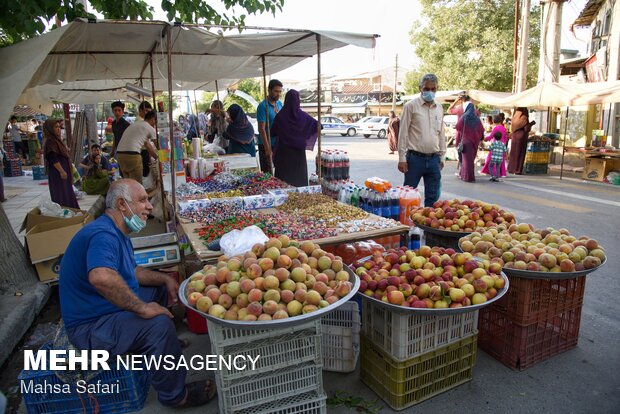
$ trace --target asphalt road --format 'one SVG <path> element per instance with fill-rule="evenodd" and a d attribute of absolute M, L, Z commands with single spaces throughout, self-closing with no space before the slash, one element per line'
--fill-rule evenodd
<path fill-rule="evenodd" d="M 464 183 L 454 175 L 456 162 L 448 162 L 442 174 L 442 198 L 478 199 L 497 204 L 516 213 L 518 220 L 528 222 L 537 227 L 567 228 L 574 236 L 587 235 L 596 239 L 606 248 L 608 259 L 607 265 L 587 278 L 578 347 L 521 372 L 514 372 L 479 349 L 473 376 L 473 380 L 450 391 L 443 393 L 406 411 L 460 412 L 563 413 L 620 413 L 620 353 L 618 347 L 620 340 L 620 284 L 618 277 L 620 259 L 617 254 L 620 243 L 620 187 L 572 179 L 564 180 L 551 176 L 510 176 L 500 183 L 489 182 L 487 176 L 477 176 L 477 183 Z M 358 137 L 323 136 L 323 148 L 339 148 L 348 151 L 351 161 L 351 177 L 357 183 L 362 183 L 365 178 L 375 175 L 391 181 L 393 185 L 403 183 L 403 175 L 397 169 L 397 154 L 390 155 L 386 140 Z M 324 373 L 324 387 L 330 395 L 339 390 L 371 400 L 377 397 L 359 379 L 358 370 L 354 375 Z M 339 408 L 328 411 L 336 413 L 352 412 L 348 409 Z M 382 412 L 392 412 L 386 405 Z"/>

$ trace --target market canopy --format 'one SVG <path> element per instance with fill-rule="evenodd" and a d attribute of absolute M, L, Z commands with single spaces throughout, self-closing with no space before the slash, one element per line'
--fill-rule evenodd
<path fill-rule="evenodd" d="M 126 83 L 141 84 L 147 90 L 151 89 L 149 63 L 153 63 L 153 76 L 156 90 L 168 90 L 167 35 L 171 38 L 172 74 L 174 90 L 189 90 L 193 89 L 214 90 L 216 81 L 220 81 L 220 88 L 239 79 L 263 76 L 262 58 L 265 64 L 265 75 L 274 74 L 318 53 L 317 41 L 320 41 L 320 53 L 349 45 L 370 48 L 374 47 L 377 35 L 322 31 L 275 29 L 269 32 L 224 35 L 210 32 L 206 27 L 194 25 L 175 25 L 165 22 L 119 21 L 91 21 L 79 20 L 37 37 L 0 50 L 0 79 L 3 86 L 0 92 L 0 115 L 6 120 L 15 104 L 26 104 L 41 112 L 50 111 L 52 101 L 83 103 L 90 103 L 127 96 L 122 90 Z"/>
<path fill-rule="evenodd" d="M 541 83 L 534 87 L 521 92 L 504 97 L 499 96 L 495 97 L 490 95 L 477 99 L 473 91 L 470 92 L 470 96 L 475 99 L 500 108 L 523 107 L 543 109 L 550 107 L 561 107 L 613 103 L 620 102 L 620 81 L 613 81 L 609 82 L 575 83 Z"/>

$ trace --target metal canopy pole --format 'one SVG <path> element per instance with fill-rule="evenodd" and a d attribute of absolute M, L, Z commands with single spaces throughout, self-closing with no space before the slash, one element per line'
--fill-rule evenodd
<path fill-rule="evenodd" d="M 321 115 L 321 38 L 320 34 L 316 34 L 317 48 L 317 114 L 317 120 L 318 142 L 317 157 L 320 163 L 321 155 L 321 121 L 320 123 Z M 321 169 L 319 165 L 316 172 L 318 177 L 319 185 L 322 183 Z M 315 163 L 316 166 L 316 160 Z"/>
<path fill-rule="evenodd" d="M 569 108 L 571 108 L 567 106 L 566 114 L 565 127 L 563 143 L 562 150 L 562 157 L 561 164 L 560 179 L 562 179 L 563 175 L 563 171 L 564 159 L 566 143 L 568 125 L 569 117 L 568 118 L 569 112 Z"/>
<path fill-rule="evenodd" d="M 171 215 L 171 220 L 173 228 L 176 230 L 176 220 L 175 216 L 176 202 L 176 191 L 175 150 L 174 128 L 173 119 L 172 79 L 172 53 L 171 55 L 172 41 L 171 30 L 169 29 L 166 34 L 167 38 L 167 51 L 168 81 L 168 94 L 169 92 L 168 101 L 169 124 L 170 142 L 170 161 L 171 183 L 172 200 Z"/>
<path fill-rule="evenodd" d="M 166 220 L 167 212 L 166 204 L 164 201 L 164 192 L 163 175 L 163 171 L 162 164 L 158 156 L 159 174 L 159 189 L 161 194 L 162 202 L 162 211 L 164 220 Z M 150 73 L 151 87 L 153 103 L 153 107 L 156 112 L 157 110 L 157 106 L 155 88 L 154 80 L 153 59 L 153 53 L 151 53 L 149 59 Z M 160 150 L 159 139 L 156 139 L 155 145 L 158 150 Z M 155 128 L 157 134 L 158 132 L 158 128 L 156 123 Z"/>
<path fill-rule="evenodd" d="M 271 148 L 271 141 L 270 130 L 269 113 L 268 109 L 269 105 L 266 78 L 266 73 L 265 56 L 263 55 L 261 56 L 262 64 L 263 83 L 265 106 L 265 110 L 266 116 L 265 121 L 265 133 L 266 141 L 269 141 L 269 145 L 272 152 L 274 148 Z M 266 155 L 267 160 L 270 172 L 273 173 L 272 159 Z M 268 142 L 263 142 L 263 148 L 265 148 Z M 259 135 L 260 138 L 260 132 Z"/>

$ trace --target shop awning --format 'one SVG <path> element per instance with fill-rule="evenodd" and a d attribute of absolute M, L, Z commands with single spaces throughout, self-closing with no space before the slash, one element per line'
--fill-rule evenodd
<path fill-rule="evenodd" d="M 361 102 L 363 103 L 352 105 L 346 105 L 332 104 L 332 114 L 361 114 L 365 113 L 366 109 L 366 102 Z"/>
<path fill-rule="evenodd" d="M 534 87 L 519 93 L 503 98 L 494 98 L 490 96 L 485 97 L 485 103 L 501 108 L 522 107 L 544 109 L 550 107 L 561 107 L 613 103 L 620 102 L 620 81 L 614 81 L 610 82 L 572 83 L 541 83 Z"/>
<path fill-rule="evenodd" d="M 321 53 L 348 45 L 370 48 L 375 46 L 376 35 L 304 30 L 273 30 L 268 32 L 222 35 L 213 33 L 198 25 L 172 25 L 166 22 L 120 21 L 104 21 L 90 22 L 79 20 L 37 37 L 0 50 L 0 81 L 4 87 L 0 89 L 0 116 L 6 119 L 15 104 L 27 104 L 37 111 L 49 113 L 52 101 L 91 103 L 109 99 L 126 98 L 125 83 L 140 84 L 146 89 L 150 89 L 150 63 L 152 58 L 156 90 L 167 90 L 167 35 L 171 40 L 173 85 L 174 90 L 213 89 L 216 79 L 221 90 L 228 86 L 225 81 L 262 76 L 262 58 L 265 57 L 265 75 L 271 75 L 317 54 L 317 37 L 320 38 Z"/>

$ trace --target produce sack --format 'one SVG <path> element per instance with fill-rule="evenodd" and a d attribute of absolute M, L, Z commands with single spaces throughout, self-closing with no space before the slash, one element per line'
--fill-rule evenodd
<path fill-rule="evenodd" d="M 237 255 L 242 255 L 250 250 L 256 243 L 266 243 L 269 239 L 258 226 L 253 225 L 240 230 L 234 230 L 226 234 L 221 238 L 220 243 L 221 250 L 223 254 L 229 257 Z"/>

